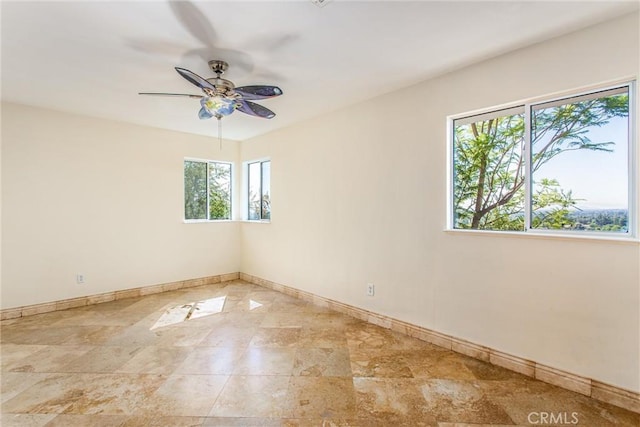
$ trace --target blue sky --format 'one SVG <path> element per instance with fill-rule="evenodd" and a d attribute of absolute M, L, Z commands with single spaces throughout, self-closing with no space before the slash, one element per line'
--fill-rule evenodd
<path fill-rule="evenodd" d="M 588 135 L 592 142 L 602 142 L 613 141 L 616 145 L 611 147 L 614 152 L 580 150 L 562 153 L 540 168 L 534 175 L 534 180 L 538 181 L 542 178 L 556 178 L 564 190 L 572 190 L 574 199 L 586 199 L 576 205 L 582 209 L 608 209 L 613 208 L 628 209 L 628 118 L 613 118 L 606 126 L 591 128 Z"/>

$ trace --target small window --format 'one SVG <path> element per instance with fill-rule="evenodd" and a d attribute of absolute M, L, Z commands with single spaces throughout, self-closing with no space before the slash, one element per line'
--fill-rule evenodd
<path fill-rule="evenodd" d="M 196 160 L 184 160 L 184 191 L 185 220 L 231 220 L 232 165 L 230 163 Z"/>
<path fill-rule="evenodd" d="M 632 204 L 634 169 L 631 153 L 632 143 L 631 84 L 584 94 L 514 107 L 453 120 L 452 226 L 456 229 L 467 229 L 509 231 L 535 231 L 634 236 Z"/>
<path fill-rule="evenodd" d="M 248 162 L 247 169 L 248 195 L 248 220 L 253 220 L 257 221 L 264 220 L 270 220 L 271 216 L 270 197 L 270 161 L 258 161 L 249 163 Z"/>

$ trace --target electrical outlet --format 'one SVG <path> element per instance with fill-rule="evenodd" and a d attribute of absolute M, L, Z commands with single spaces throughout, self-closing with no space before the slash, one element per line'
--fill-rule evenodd
<path fill-rule="evenodd" d="M 84 274 L 80 274 L 80 273 L 76 275 L 76 280 L 77 284 L 84 284 L 85 282 L 85 278 Z"/>
<path fill-rule="evenodd" d="M 374 296 L 375 292 L 374 284 L 370 283 L 368 283 L 366 293 L 367 291 L 367 296 Z"/>

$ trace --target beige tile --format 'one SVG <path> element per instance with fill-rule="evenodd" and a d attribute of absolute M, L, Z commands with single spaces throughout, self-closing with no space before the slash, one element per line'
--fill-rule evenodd
<path fill-rule="evenodd" d="M 640 414 L 634 414 L 625 410 L 590 398 L 586 396 L 522 376 L 517 379 L 501 381 L 487 381 L 479 383 L 479 386 L 492 401 L 504 408 L 515 424 L 530 425 L 534 422 L 540 423 L 536 416 L 542 412 L 551 413 L 555 416 L 567 417 L 570 425 L 603 427 L 608 426 L 625 426 L 634 427 L 640 425 Z M 576 425 L 572 416 L 575 412 Z"/>
<path fill-rule="evenodd" d="M 346 419 L 330 418 L 332 419 L 324 418 L 289 418 L 287 419 L 283 419 L 281 425 L 283 427 L 374 427 L 379 425 L 382 427 L 382 425 L 375 422 L 375 420 L 369 419 Z"/>
<path fill-rule="evenodd" d="M 20 308 L 6 309 L 0 311 L 0 320 L 6 320 L 18 318 L 22 316 L 22 307 L 18 307 Z"/>
<path fill-rule="evenodd" d="M 293 371 L 293 376 L 309 376 L 313 377 L 328 376 L 351 377 L 352 373 L 349 352 L 348 348 L 298 348 L 295 355 Z"/>
<path fill-rule="evenodd" d="M 75 360 L 84 354 L 93 349 L 93 347 L 87 346 L 52 346 L 47 346 L 23 359 L 14 361 L 3 368 L 10 372 L 33 372 L 50 373 L 63 372 L 62 368 L 70 362 Z"/>
<path fill-rule="evenodd" d="M 4 343 L 0 348 L 0 362 L 3 373 L 27 361 L 30 356 L 48 347 L 47 345 L 16 344 L 8 343 Z"/>
<path fill-rule="evenodd" d="M 56 302 L 56 310 L 65 310 L 78 307 L 86 306 L 88 301 L 88 297 L 81 297 L 59 301 Z"/>
<path fill-rule="evenodd" d="M 91 305 L 109 302 L 115 300 L 115 292 L 110 292 L 108 293 L 100 294 L 87 297 L 87 305 Z"/>
<path fill-rule="evenodd" d="M 212 427 L 280 427 L 286 425 L 282 423 L 280 418 L 244 417 L 208 417 L 204 419 L 203 426 Z"/>
<path fill-rule="evenodd" d="M 592 381 L 592 391 L 591 396 L 604 402 L 609 403 L 640 414 L 640 393 L 636 393 L 618 388 L 610 385 L 595 381 Z"/>
<path fill-rule="evenodd" d="M 34 305 L 23 307 L 22 312 L 22 316 L 29 316 L 56 311 L 56 303 L 54 302 L 52 303 L 47 303 Z"/>
<path fill-rule="evenodd" d="M 353 382 L 356 394 L 356 405 L 358 417 L 367 421 L 387 425 L 405 425 L 409 426 L 434 425 L 437 420 L 425 409 L 426 401 L 420 390 L 416 385 L 414 380 L 404 379 L 354 378 Z"/>
<path fill-rule="evenodd" d="M 415 337 L 429 343 L 439 346 L 443 348 L 450 349 L 452 348 L 452 344 L 451 339 L 449 336 L 432 331 L 425 330 L 419 333 L 419 335 Z"/>
<path fill-rule="evenodd" d="M 146 286 L 139 289 L 139 295 L 142 296 L 156 294 L 160 293 L 164 291 L 164 285 L 154 285 L 152 286 Z"/>
<path fill-rule="evenodd" d="M 403 360 L 414 378 L 439 379 L 468 380 L 473 380 L 477 378 L 467 365 L 465 357 L 433 345 L 432 347 L 426 350 L 416 351 L 405 351 L 400 353 Z"/>
<path fill-rule="evenodd" d="M 135 355 L 141 351 L 142 347 L 129 347 L 107 346 L 102 346 L 93 349 L 60 368 L 59 372 L 95 373 L 113 373 L 120 368 L 126 363 L 130 361 Z"/>
<path fill-rule="evenodd" d="M 153 331 L 155 338 L 153 343 L 155 346 L 182 347 L 193 347 L 199 345 L 211 332 L 211 327 L 202 326 L 194 320 L 190 320 L 186 322 L 193 322 L 193 326 L 185 325 L 185 327 L 163 328 L 159 328 Z"/>
<path fill-rule="evenodd" d="M 7 372 L 3 372 L 0 376 L 0 401 L 5 402 L 11 399 L 23 391 L 35 384 L 47 378 L 49 374 L 41 373 L 8 372 Z"/>
<path fill-rule="evenodd" d="M 171 375 L 152 395 L 137 407 L 136 414 L 160 416 L 186 416 L 195 417 L 208 415 L 229 377 L 221 375 Z"/>
<path fill-rule="evenodd" d="M 285 375 L 287 376 L 292 374 L 296 350 L 292 348 L 271 348 L 249 347 L 238 360 L 233 375 Z"/>
<path fill-rule="evenodd" d="M 291 377 L 288 394 L 288 400 L 291 406 L 291 411 L 294 418 L 355 418 L 356 412 L 356 403 L 354 386 L 352 378 L 336 377 Z"/>
<path fill-rule="evenodd" d="M 426 379 L 424 380 L 416 380 L 416 385 L 420 389 L 425 400 L 423 410 L 441 422 L 458 422 L 480 424 L 514 424 L 509 415 L 500 404 L 494 402 L 486 396 L 485 392 L 474 382 L 444 379 Z"/>
<path fill-rule="evenodd" d="M 44 427 L 48 422 L 57 416 L 54 414 L 18 414 L 4 413 L 0 415 L 0 425 L 4 427 Z"/>
<path fill-rule="evenodd" d="M 451 339 L 451 349 L 456 352 L 469 356 L 482 361 L 489 362 L 490 358 L 490 349 L 486 347 L 481 346 L 462 340 L 455 339 Z"/>
<path fill-rule="evenodd" d="M 570 374 L 566 372 L 551 368 L 540 364 L 535 364 L 535 378 L 542 381 L 559 386 L 568 390 L 570 390 L 589 396 L 591 393 L 591 380 L 580 376 Z"/>
<path fill-rule="evenodd" d="M 238 280 L 240 275 L 238 272 L 233 272 L 235 273 L 229 273 L 221 275 L 221 282 L 225 282 L 229 281 Z"/>
<path fill-rule="evenodd" d="M 103 344 L 122 331 L 124 327 L 117 326 L 86 325 L 88 326 L 69 327 L 69 332 L 65 339 L 59 344 L 66 345 L 99 345 Z"/>
<path fill-rule="evenodd" d="M 272 375 L 266 376 L 243 376 L 237 375 L 229 378 L 209 414 L 210 417 L 261 417 L 265 418 L 284 417 L 290 415 L 291 411 L 286 403 L 287 393 L 289 386 L 289 377 Z"/>
<path fill-rule="evenodd" d="M 404 357 L 404 352 L 400 350 L 385 350 L 381 351 L 378 347 L 373 352 L 362 348 L 356 349 L 351 348 L 350 353 L 351 369 L 354 377 L 398 378 L 414 378 L 411 370 Z"/>
<path fill-rule="evenodd" d="M 72 375 L 58 374 L 51 375 L 18 393 L 13 397 L 2 403 L 1 412 L 4 413 L 27 414 L 56 414 L 61 413 L 69 407 L 74 399 L 77 399 L 82 392 L 76 391 L 69 387 L 69 383 L 74 383 L 79 380 Z"/>
<path fill-rule="evenodd" d="M 87 427 L 89 426 L 94 427 L 118 427 L 123 426 L 128 417 L 125 415 L 89 415 L 62 414 L 55 416 L 45 427 Z"/>
<path fill-rule="evenodd" d="M 204 417 L 167 417 L 148 415 L 138 415 L 136 416 L 128 417 L 121 427 L 169 427 L 167 426 L 176 427 L 197 427 L 201 426 L 205 419 Z"/>
<path fill-rule="evenodd" d="M 370 315 L 369 313 L 366 320 L 370 323 L 387 329 L 391 329 L 392 322 L 391 319 L 385 317 L 370 313 Z"/>
<path fill-rule="evenodd" d="M 216 275 L 214 276 L 209 276 L 205 278 L 205 284 L 208 285 L 218 284 L 221 283 L 221 277 L 220 275 Z"/>
<path fill-rule="evenodd" d="M 341 330 L 331 327 L 322 328 L 310 327 L 300 328 L 300 335 L 298 345 L 299 347 L 316 348 L 347 348 L 347 340 L 344 334 Z"/>
<path fill-rule="evenodd" d="M 179 367 L 175 371 L 176 374 L 206 375 L 231 375 L 236 368 L 241 357 L 245 353 L 245 348 L 231 347 L 199 347 L 192 350 L 189 355 Z"/>
<path fill-rule="evenodd" d="M 204 417 L 167 416 L 169 417 L 157 416 L 150 416 L 141 415 L 137 416 L 132 416 L 127 418 L 122 427 L 197 427 L 202 426 L 205 419 Z"/>
<path fill-rule="evenodd" d="M 298 345 L 300 334 L 300 328 L 259 328 L 250 342 L 249 346 L 256 347 L 272 347 L 276 348 L 283 347 L 294 347 Z"/>
<path fill-rule="evenodd" d="M 533 378 L 535 374 L 535 363 L 527 360 L 503 353 L 495 351 L 491 351 L 490 356 L 490 363 L 522 374 Z"/>
<path fill-rule="evenodd" d="M 65 409 L 65 413 L 86 415 L 93 414 L 115 415 L 126 414 L 133 414 L 142 403 L 150 398 L 153 392 L 163 384 L 166 378 L 159 375 L 138 374 L 134 375 L 110 374 L 81 374 L 76 376 L 76 380 L 70 388 L 70 392 L 74 398 L 69 406 Z"/>
<path fill-rule="evenodd" d="M 425 343 L 414 338 L 408 337 L 392 330 L 369 324 L 357 324 L 347 326 L 345 333 L 349 348 L 367 348 L 390 349 L 398 350 L 401 349 L 419 349 L 424 348 Z"/>
<path fill-rule="evenodd" d="M 140 290 L 141 289 L 137 288 L 136 289 L 132 289 L 116 291 L 115 294 L 115 299 L 118 300 L 130 298 L 135 298 L 140 296 Z"/>
<path fill-rule="evenodd" d="M 174 282 L 166 283 L 162 285 L 163 289 L 164 292 L 173 291 L 177 290 L 182 289 L 184 285 L 184 281 L 176 281 L 178 282 Z"/>
<path fill-rule="evenodd" d="M 151 346 L 144 348 L 135 354 L 133 358 L 120 367 L 116 372 L 120 373 L 153 374 L 170 374 L 186 359 L 188 352 L 186 349 L 178 347 L 161 347 Z"/>
<path fill-rule="evenodd" d="M 258 326 L 246 325 L 225 324 L 225 325 L 215 328 L 206 336 L 200 341 L 199 346 L 220 347 L 229 347 L 246 348 L 249 344 L 258 330 Z"/>
<path fill-rule="evenodd" d="M 308 312 L 306 313 L 302 310 L 298 311 L 292 308 L 291 311 L 277 311 L 274 306 L 276 303 L 275 301 L 272 306 L 271 312 L 265 314 L 263 322 L 259 325 L 264 328 L 299 328 L 310 325 L 311 319 Z"/>

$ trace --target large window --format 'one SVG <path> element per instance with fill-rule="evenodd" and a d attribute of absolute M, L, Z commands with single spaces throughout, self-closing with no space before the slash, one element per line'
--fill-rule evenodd
<path fill-rule="evenodd" d="M 590 233 L 633 236 L 635 232 L 632 141 L 633 132 L 632 85 L 628 84 L 579 95 L 529 104 L 453 119 L 452 226 L 456 229 Z"/>
<path fill-rule="evenodd" d="M 271 216 L 270 191 L 270 161 L 255 161 L 247 164 L 248 200 L 248 220 L 270 220 Z"/>
<path fill-rule="evenodd" d="M 185 220 L 231 220 L 232 167 L 230 163 L 196 160 L 184 160 L 184 192 Z"/>

